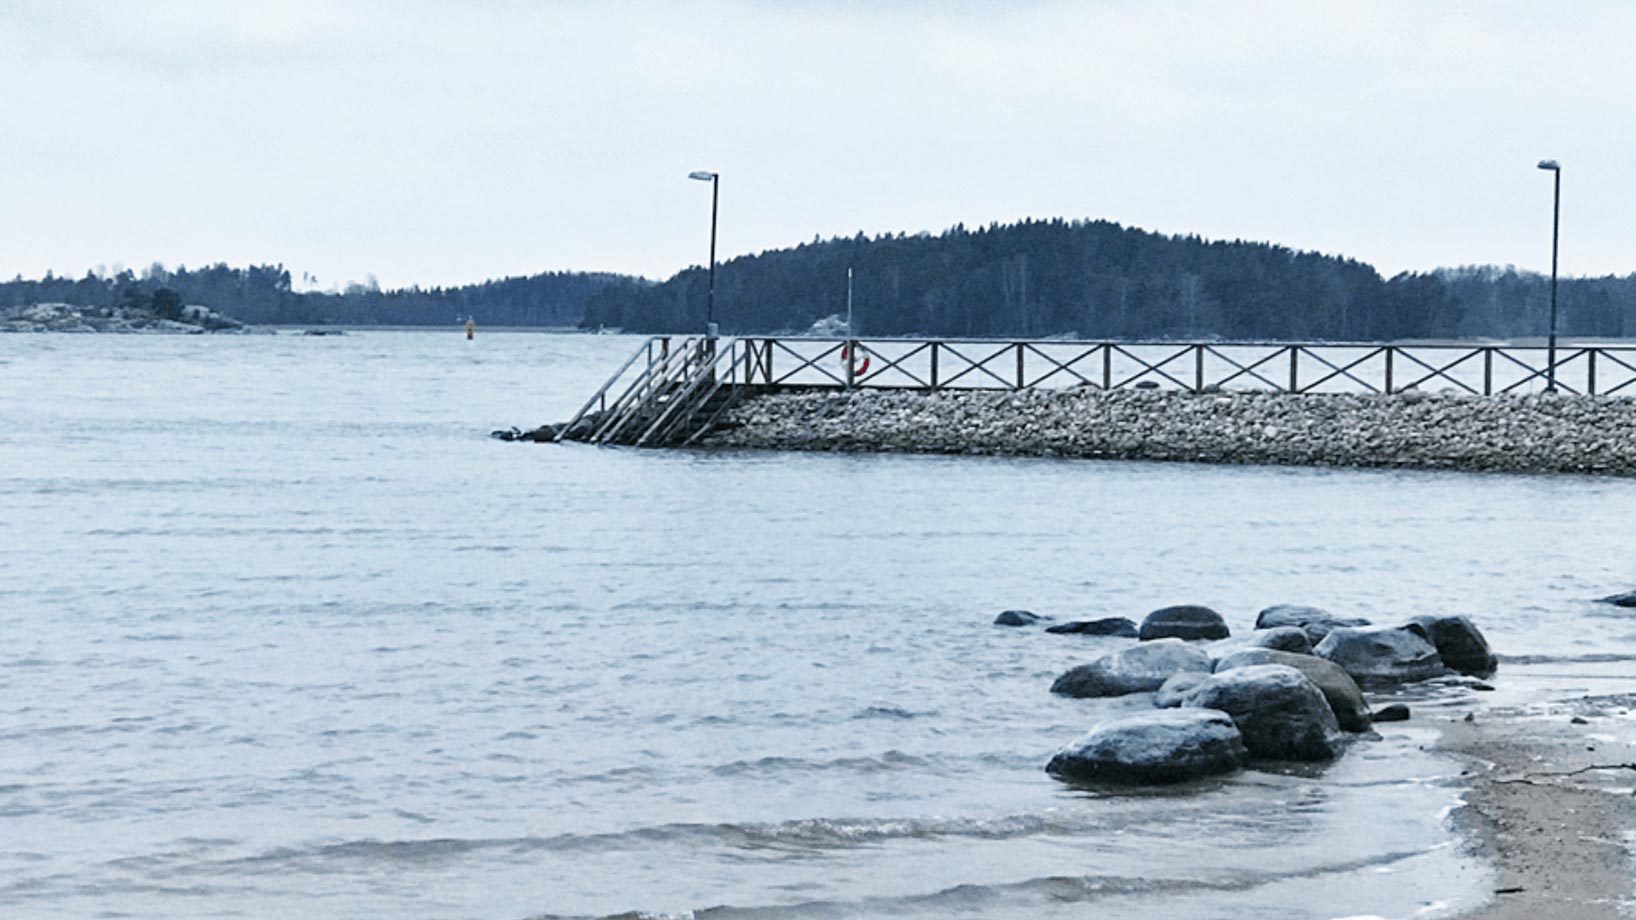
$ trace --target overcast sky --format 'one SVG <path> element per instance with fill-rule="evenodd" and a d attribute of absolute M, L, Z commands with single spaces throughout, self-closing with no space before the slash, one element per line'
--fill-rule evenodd
<path fill-rule="evenodd" d="M 559 2 L 44 2 L 0 0 L 0 276 L 75 273 L 100 265 L 281 262 L 327 286 L 376 274 L 383 285 L 446 284 L 552 269 L 608 270 L 664 277 L 707 258 L 710 189 L 685 177 L 696 168 L 720 171 L 722 257 L 836 235 L 924 230 L 1033 217 L 1103 218 L 1162 232 L 1269 241 L 1360 258 L 1386 273 L 1479 262 L 1549 269 L 1551 182 L 1534 164 L 1550 156 L 1564 163 L 1563 273 L 1636 272 L 1636 4 L 1621 2 L 1312 3 L 1122 2 Z"/>

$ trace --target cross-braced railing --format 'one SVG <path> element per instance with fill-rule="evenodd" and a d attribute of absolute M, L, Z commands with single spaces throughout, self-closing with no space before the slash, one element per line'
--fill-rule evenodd
<path fill-rule="evenodd" d="M 1557 389 L 1571 394 L 1636 396 L 1636 345 L 1574 345 L 1559 347 L 1553 369 L 1544 346 L 1373 343 L 1167 342 L 773 337 L 679 338 L 661 336 L 648 339 L 567 423 L 557 428 L 553 439 L 645 446 L 682 445 L 698 442 L 739 398 L 751 391 L 796 388 L 952 390 L 1017 390 L 1086 387 L 1109 390 L 1153 388 L 1194 392 L 1257 391 L 1284 393 L 1396 393 L 1414 389 L 1434 389 L 1472 395 L 1516 394 L 1543 391 L 1553 378 Z"/>
<path fill-rule="evenodd" d="M 1050 389 L 1084 386 L 1102 389 L 1155 388 L 1193 391 L 1256 390 L 1285 393 L 1395 393 L 1413 389 L 1447 390 L 1476 396 L 1543 391 L 1552 375 L 1545 346 L 1384 343 L 1165 342 L 857 338 L 755 337 L 741 339 L 749 369 L 748 382 L 771 386 L 815 386 L 908 389 Z M 1571 345 L 1558 348 L 1554 371 L 1555 388 L 1571 394 L 1636 395 L 1636 345 Z"/>

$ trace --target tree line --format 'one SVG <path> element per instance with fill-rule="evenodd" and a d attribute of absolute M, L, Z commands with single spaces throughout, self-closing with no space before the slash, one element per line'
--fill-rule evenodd
<path fill-rule="evenodd" d="M 1471 267 L 1402 274 L 1386 279 L 1364 262 L 1265 243 L 1168 236 L 1106 222 L 1056 219 L 914 235 L 838 238 L 731 259 L 718 267 L 714 314 L 724 334 L 800 331 L 846 310 L 846 270 L 852 268 L 854 331 L 879 336 L 1159 338 L 1194 338 L 1358 341 L 1467 337 L 1511 338 L 1543 335 L 1548 329 L 1549 278 L 1511 268 Z M 708 298 L 707 272 L 695 266 L 658 285 L 617 280 L 591 295 L 582 325 L 620 327 L 641 333 L 703 330 Z M 1633 276 L 1569 279 L 1560 284 L 1560 329 L 1564 335 L 1615 337 L 1636 335 L 1636 280 Z"/>
<path fill-rule="evenodd" d="M 1018 337 L 1071 336 L 1087 338 L 1377 341 L 1418 338 L 1519 338 L 1545 335 L 1549 324 L 1549 279 L 1537 273 L 1486 266 L 1398 274 L 1388 280 L 1363 262 L 1265 243 L 1163 235 L 1107 222 L 1054 219 L 927 233 L 836 238 L 734 258 L 718 267 L 714 316 L 726 334 L 798 332 L 847 310 L 847 270 L 853 273 L 854 331 L 873 336 Z M 252 324 L 443 325 L 474 318 L 482 324 L 625 329 L 649 334 L 703 331 L 708 309 L 708 271 L 693 266 L 662 282 L 605 273 L 551 272 L 453 287 L 382 289 L 373 281 L 327 292 L 295 291 L 283 265 L 167 269 L 157 263 L 145 270 L 0 282 L 0 305 L 58 302 L 92 306 L 199 304 Z M 1636 337 L 1636 275 L 1562 280 L 1559 327 L 1564 336 Z"/>
<path fill-rule="evenodd" d="M 171 270 L 157 263 L 142 271 L 88 272 L 81 278 L 57 277 L 49 273 L 42 279 L 0 282 L 0 304 L 66 303 L 84 307 L 145 307 L 177 312 L 176 303 L 204 305 L 241 321 L 257 324 L 445 325 L 473 318 L 484 324 L 574 328 L 584 319 L 588 297 L 596 290 L 625 277 L 603 273 L 550 272 L 524 277 L 508 277 L 464 286 L 383 290 L 373 281 L 327 292 L 295 292 L 290 272 L 283 265 L 253 265 L 243 269 L 220 264 L 194 269 L 181 267 Z"/>

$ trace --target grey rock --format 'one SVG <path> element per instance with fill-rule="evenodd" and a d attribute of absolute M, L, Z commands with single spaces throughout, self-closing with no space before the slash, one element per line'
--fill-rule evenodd
<path fill-rule="evenodd" d="M 1045 632 L 1063 634 L 1078 634 L 1135 638 L 1139 635 L 1135 622 L 1121 616 L 1093 620 L 1073 621 L 1047 627 Z"/>
<path fill-rule="evenodd" d="M 1271 649 L 1253 648 L 1245 649 L 1217 660 L 1215 666 L 1217 673 L 1254 665 L 1277 664 L 1294 668 L 1302 673 L 1322 692 L 1342 730 L 1350 732 L 1362 732 L 1370 729 L 1371 719 L 1369 708 L 1357 683 L 1345 670 L 1330 660 L 1310 655 L 1285 652 Z"/>
<path fill-rule="evenodd" d="M 1288 626 L 1298 627 L 1305 631 L 1311 644 L 1316 647 L 1332 629 L 1339 627 L 1358 627 L 1370 625 L 1368 620 L 1360 618 L 1344 618 L 1319 608 L 1302 605 L 1281 604 L 1266 608 L 1259 613 L 1255 626 L 1257 630 Z"/>
<path fill-rule="evenodd" d="M 1059 751 L 1046 766 L 1047 773 L 1065 781 L 1123 784 L 1170 784 L 1233 772 L 1243 766 L 1248 756 L 1239 730 L 1228 714 L 1204 709 L 1148 711 L 1095 725 L 1087 734 Z"/>
<path fill-rule="evenodd" d="M 1245 636 L 1246 646 L 1263 648 L 1303 655 L 1311 655 L 1314 646 L 1305 630 L 1296 626 L 1279 626 L 1270 628 L 1255 630 Z"/>
<path fill-rule="evenodd" d="M 1016 627 L 1033 625 L 1041 621 L 1042 617 L 1030 611 L 1022 610 L 1007 610 L 1000 613 L 994 621 L 993 625 L 1002 626 L 1011 626 Z"/>
<path fill-rule="evenodd" d="M 1254 757 L 1279 760 L 1328 761 L 1339 755 L 1344 745 L 1336 718 L 1321 690 L 1296 669 L 1284 665 L 1268 664 L 1240 667 L 1215 673 L 1185 697 L 1183 708 L 1215 709 L 1228 713 L 1239 728 L 1247 751 Z"/>
<path fill-rule="evenodd" d="M 1444 665 L 1462 674 L 1483 677 L 1491 676 L 1496 670 L 1498 662 L 1485 637 L 1469 618 L 1457 615 L 1427 616 L 1414 617 L 1409 624 L 1420 626 L 1434 646 Z"/>
<path fill-rule="evenodd" d="M 1178 605 L 1155 610 L 1144 618 L 1139 631 L 1139 638 L 1146 641 L 1164 638 L 1175 638 L 1187 640 L 1211 640 L 1228 638 L 1230 632 L 1220 614 L 1207 607 L 1195 605 Z"/>
<path fill-rule="evenodd" d="M 1410 719 L 1411 713 L 1407 705 L 1400 703 L 1394 703 L 1383 707 L 1373 713 L 1372 717 L 1375 722 L 1389 722 L 1406 721 Z"/>
<path fill-rule="evenodd" d="M 1186 695 L 1208 679 L 1209 673 L 1187 671 L 1177 673 L 1168 678 L 1154 693 L 1154 706 L 1161 708 L 1175 708 L 1181 705 Z"/>
<path fill-rule="evenodd" d="M 1172 675 L 1184 671 L 1207 673 L 1211 670 L 1211 660 L 1205 652 L 1176 639 L 1169 639 L 1143 643 L 1105 656 L 1087 664 L 1070 669 L 1058 677 L 1050 688 L 1053 693 L 1077 698 L 1115 696 L 1156 690 Z"/>
<path fill-rule="evenodd" d="M 1435 678 L 1445 673 L 1445 667 L 1436 649 L 1425 636 L 1423 628 L 1409 626 L 1391 627 L 1340 627 L 1332 630 L 1314 650 L 1315 654 L 1338 664 L 1362 686 L 1375 687 Z"/>
<path fill-rule="evenodd" d="M 1631 608 L 1636 608 L 1636 590 L 1625 592 L 1604 597 L 1598 599 L 1598 602 L 1612 604 L 1620 607 Z"/>

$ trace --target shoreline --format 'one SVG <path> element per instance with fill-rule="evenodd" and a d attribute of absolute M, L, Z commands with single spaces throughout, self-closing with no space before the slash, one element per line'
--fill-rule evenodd
<path fill-rule="evenodd" d="M 1597 920 L 1626 916 L 1636 894 L 1632 884 L 1631 848 L 1636 836 L 1636 748 L 1629 728 L 1636 722 L 1636 692 L 1581 697 L 1537 707 L 1477 710 L 1468 719 L 1445 722 L 1437 748 L 1472 764 L 1465 804 L 1455 815 L 1456 830 L 1476 854 L 1496 870 L 1492 895 L 1481 907 L 1458 914 L 1458 918 Z"/>
<path fill-rule="evenodd" d="M 1087 387 L 1056 391 L 939 391 L 841 390 L 759 394 L 734 407 L 701 443 L 704 447 L 818 451 L 960 454 L 1300 466 L 1368 467 L 1636 476 L 1636 398 L 1555 394 L 1473 396 L 1411 391 L 1389 395 L 1103 390 Z"/>

